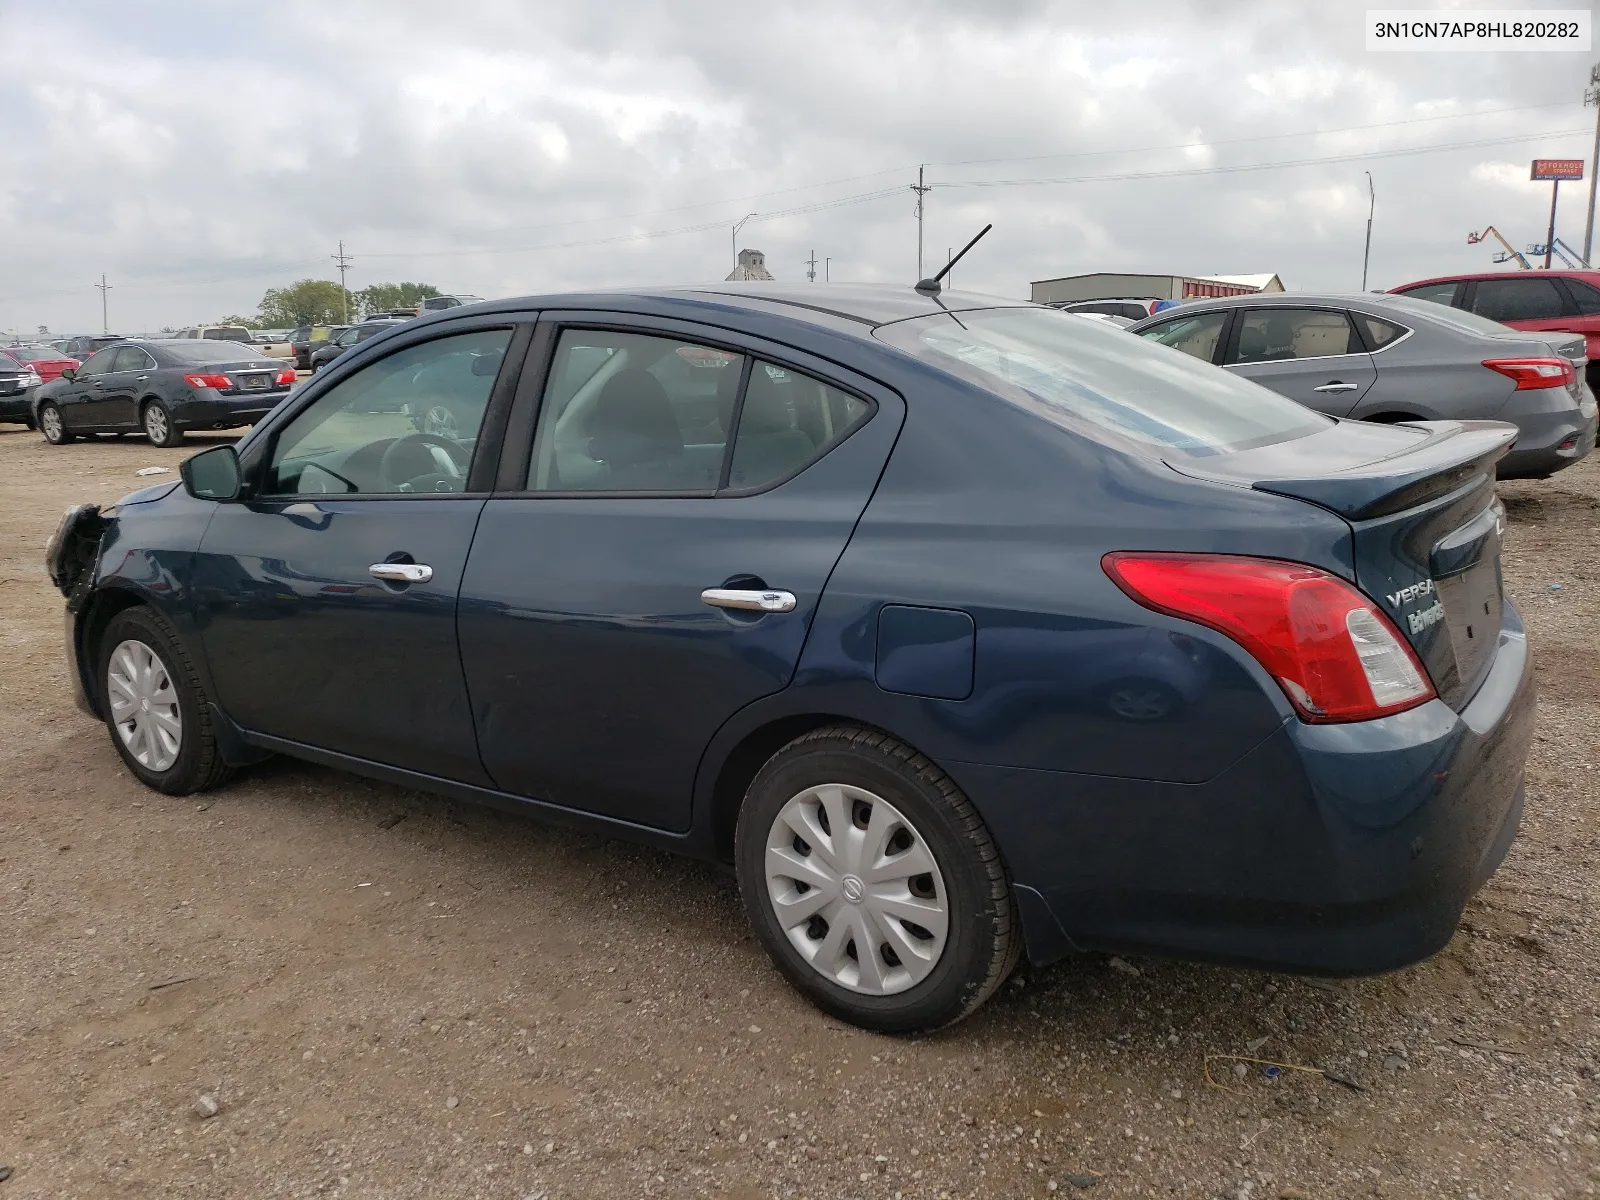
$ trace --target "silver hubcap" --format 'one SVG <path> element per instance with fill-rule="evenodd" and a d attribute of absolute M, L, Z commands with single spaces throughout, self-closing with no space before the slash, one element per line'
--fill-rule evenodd
<path fill-rule="evenodd" d="M 51 440 L 56 440 L 61 436 L 62 428 L 60 416 L 52 406 L 43 410 L 40 415 L 40 423 L 47 437 Z"/>
<path fill-rule="evenodd" d="M 182 743 L 182 724 L 177 695 L 165 664 L 144 642 L 130 639 L 119 644 L 111 654 L 107 671 L 107 694 L 117 731 L 128 753 L 145 768 L 154 772 L 166 771 L 176 762 Z"/>
<path fill-rule="evenodd" d="M 158 406 L 152 404 L 146 409 L 145 418 L 145 425 L 146 431 L 152 441 L 164 441 L 167 435 L 168 429 L 167 419 L 163 410 Z"/>
<path fill-rule="evenodd" d="M 901 812 L 872 792 L 845 784 L 821 784 L 802 792 L 783 805 L 768 834 L 765 864 L 769 900 L 788 939 L 807 962 L 828 980 L 855 992 L 886 996 L 905 991 L 924 979 L 938 962 L 948 938 L 948 897 L 937 862 L 922 836 Z"/>

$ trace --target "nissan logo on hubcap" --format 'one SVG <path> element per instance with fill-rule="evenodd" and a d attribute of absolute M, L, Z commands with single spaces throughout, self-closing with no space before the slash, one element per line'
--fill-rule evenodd
<path fill-rule="evenodd" d="M 859 878 L 853 875 L 845 875 L 841 882 L 841 890 L 845 899 L 852 903 L 859 903 L 865 895 L 865 885 Z"/>

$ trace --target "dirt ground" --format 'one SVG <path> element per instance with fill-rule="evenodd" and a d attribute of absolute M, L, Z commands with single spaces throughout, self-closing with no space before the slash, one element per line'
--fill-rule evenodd
<path fill-rule="evenodd" d="M 18 426 L 0 428 L 0 1163 L 12 1168 L 0 1198 L 231 1197 L 941 1197 L 1576 1197 L 1600 1192 L 1597 746 L 1600 460 L 1547 481 L 1508 484 L 1507 585 L 1531 626 L 1542 694 L 1523 831 L 1505 866 L 1469 907 L 1457 937 L 1437 958 L 1389 977 L 1337 983 L 1162 962 L 1083 959 L 1038 972 L 1026 968 L 975 1018 L 924 1041 L 870 1036 L 824 1018 L 785 986 L 748 933 L 732 879 L 706 866 L 283 760 L 252 769 L 215 794 L 178 799 L 143 790 L 121 766 L 105 731 L 72 708 L 60 647 L 62 603 L 40 566 L 45 540 L 69 501 L 111 502 L 215 436 L 166 452 L 129 439 L 52 448 Z M 1214 1053 L 1330 1068 L 1361 1090 L 1303 1072 L 1214 1061 Z M 209 1120 L 195 1110 L 202 1093 L 221 1106 Z"/>

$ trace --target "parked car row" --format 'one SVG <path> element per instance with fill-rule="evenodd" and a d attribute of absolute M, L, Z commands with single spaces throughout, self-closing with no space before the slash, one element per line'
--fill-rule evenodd
<path fill-rule="evenodd" d="M 733 867 L 754 933 L 781 972 L 824 1010 L 877 1031 L 934 1030 L 975 1010 L 1024 956 L 1041 965 L 1078 951 L 1154 954 L 1334 975 L 1388 971 L 1436 952 L 1517 835 L 1535 710 L 1523 622 L 1499 583 L 1503 515 L 1493 475 L 1520 430 L 1495 422 L 1389 424 L 1337 419 L 1253 383 L 1277 364 L 1319 365 L 1346 409 L 1412 375 L 1439 407 L 1470 380 L 1566 411 L 1581 346 L 1479 324 L 1406 298 L 1288 297 L 1289 309 L 1229 300 L 1158 314 L 1143 336 L 1029 303 L 873 286 L 757 284 L 531 297 L 382 329 L 282 401 L 241 441 L 189 457 L 178 480 L 67 513 L 46 554 L 50 577 L 68 599 L 67 677 L 133 776 L 169 795 L 202 790 L 274 752 L 720 861 Z M 212 342 L 133 343 L 150 375 L 270 373 L 272 362 L 166 365 Z"/>
<path fill-rule="evenodd" d="M 1582 333 L 1527 332 L 1405 294 L 1330 295 L 1266 293 L 1193 302 L 1131 326 L 1129 332 L 1174 348 L 1260 384 L 1328 416 L 1392 423 L 1426 420 L 1500 420 L 1517 426 L 1516 444 L 1498 463 L 1500 477 L 1545 477 L 1582 459 L 1595 447 L 1597 402 L 1587 382 L 1589 359 Z"/>

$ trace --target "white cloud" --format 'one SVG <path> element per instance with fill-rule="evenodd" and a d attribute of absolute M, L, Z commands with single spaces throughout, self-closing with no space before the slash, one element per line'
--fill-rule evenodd
<path fill-rule="evenodd" d="M 355 256 L 352 284 L 407 278 L 489 295 L 583 286 L 719 278 L 729 267 L 731 222 L 756 210 L 740 241 L 762 248 L 779 278 L 801 279 L 809 252 L 834 259 L 834 278 L 912 281 L 916 267 L 912 193 L 917 164 L 928 164 L 928 261 L 992 220 L 996 229 L 958 271 L 963 286 L 1023 296 L 1028 280 L 1086 270 L 1277 271 L 1299 287 L 1345 287 L 1358 277 L 1369 169 L 1378 187 L 1372 282 L 1380 285 L 1483 264 L 1461 235 L 1491 219 L 1517 242 L 1542 235 L 1549 189 L 1526 181 L 1527 157 L 1587 154 L 1585 133 L 1425 154 L 1247 171 L 1244 166 L 1586 127 L 1584 55 L 1368 55 L 1356 3 L 1295 7 L 1261 0 L 1159 5 L 1131 19 L 1121 6 L 1029 0 L 958 6 L 945 0 L 777 0 L 759 7 L 709 0 L 593 0 L 583 5 L 284 0 L 269 13 L 231 6 L 130 8 L 113 0 L 8 0 L 4 18 L 8 44 L 73 46 L 73 55 L 18 55 L 0 82 L 0 136 L 22 168 L 0 181 L 0 327 L 98 328 L 100 271 L 112 278 L 113 324 L 130 330 L 251 310 L 265 287 L 329 271 L 340 238 Z M 1573 189 L 1561 225 L 1581 230 L 1581 189 Z M 1564 106 L 1459 118 L 1459 114 L 1556 102 Z M 873 198 L 776 217 L 771 214 L 865 196 Z M 1275 136 L 1383 124 L 1320 136 Z"/>

